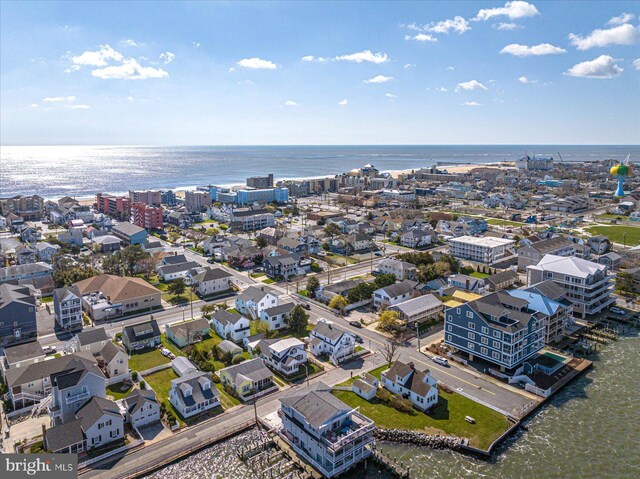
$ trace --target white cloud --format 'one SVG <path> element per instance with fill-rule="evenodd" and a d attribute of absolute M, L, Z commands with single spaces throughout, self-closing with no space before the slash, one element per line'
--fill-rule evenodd
<path fill-rule="evenodd" d="M 609 79 L 618 76 L 623 72 L 623 68 L 615 64 L 615 59 L 607 55 L 602 55 L 595 59 L 579 63 L 575 65 L 566 71 L 565 74 L 569 76 L 589 78 Z"/>
<path fill-rule="evenodd" d="M 565 49 L 546 43 L 532 46 L 517 44 L 511 44 L 504 47 L 500 52 L 502 54 L 507 53 L 519 57 L 536 56 L 545 55 L 566 53 Z"/>
<path fill-rule="evenodd" d="M 42 100 L 43 102 L 48 103 L 70 103 L 75 101 L 77 97 L 73 96 L 67 96 L 65 97 L 47 97 Z"/>
<path fill-rule="evenodd" d="M 470 80 L 472 81 L 462 82 L 457 84 L 456 91 L 463 90 L 468 90 L 468 91 L 477 89 L 488 90 L 488 88 L 484 85 L 476 80 Z"/>
<path fill-rule="evenodd" d="M 453 30 L 459 34 L 462 34 L 471 29 L 469 25 L 467 20 L 460 16 L 456 16 L 452 19 L 448 19 L 427 25 L 425 28 L 427 31 L 437 33 L 448 33 Z"/>
<path fill-rule="evenodd" d="M 368 80 L 364 80 L 363 83 L 385 83 L 394 79 L 394 78 L 390 76 L 378 75 Z"/>
<path fill-rule="evenodd" d="M 571 44 L 579 50 L 585 50 L 596 47 L 604 47 L 610 45 L 634 45 L 638 39 L 638 30 L 630 24 L 624 24 L 608 29 L 597 29 L 593 31 L 587 36 L 582 36 L 571 33 L 569 37 Z"/>
<path fill-rule="evenodd" d="M 171 52 L 167 51 L 168 52 L 161 53 L 159 57 L 159 59 L 163 61 L 164 64 L 168 64 L 172 62 L 175 58 L 175 54 Z"/>
<path fill-rule="evenodd" d="M 237 62 L 237 65 L 244 68 L 255 69 L 266 69 L 273 70 L 277 69 L 277 65 L 270 61 L 255 57 L 243 59 Z"/>
<path fill-rule="evenodd" d="M 437 91 L 442 92 L 447 92 L 448 90 L 447 88 L 443 87 L 440 87 L 436 88 Z"/>
<path fill-rule="evenodd" d="M 640 58 L 633 60 L 633 65 L 636 70 L 640 70 Z"/>
<path fill-rule="evenodd" d="M 385 93 L 385 96 L 388 98 L 394 99 L 397 98 L 397 95 L 390 93 Z"/>
<path fill-rule="evenodd" d="M 192 42 L 193 46 L 196 46 L 194 47 L 198 48 L 202 45 L 201 44 L 200 42 Z"/>
<path fill-rule="evenodd" d="M 72 72 L 80 70 L 82 68 L 78 65 L 71 65 L 70 67 L 65 70 L 64 69 L 64 73 L 72 73 Z"/>
<path fill-rule="evenodd" d="M 231 67 L 228 69 L 228 73 L 235 73 L 237 71 L 235 67 Z"/>
<path fill-rule="evenodd" d="M 379 52 L 378 53 L 374 53 L 369 50 L 366 50 L 361 52 L 345 55 L 335 57 L 335 60 L 340 61 L 346 61 L 359 63 L 366 62 L 370 62 L 375 64 L 379 64 L 384 63 L 388 61 L 388 54 Z"/>
<path fill-rule="evenodd" d="M 115 65 L 97 69 L 90 72 L 92 76 L 103 79 L 115 79 L 134 80 L 155 79 L 168 77 L 168 73 L 164 70 L 160 68 L 146 67 L 141 66 L 136 59 L 131 58 L 123 61 L 122 65 Z"/>
<path fill-rule="evenodd" d="M 120 62 L 124 59 L 123 55 L 115 50 L 107 44 L 108 45 L 101 45 L 98 51 L 85 51 L 80 55 L 71 57 L 71 59 L 74 65 L 83 65 L 101 67 L 107 65 L 109 60 Z"/>
<path fill-rule="evenodd" d="M 309 62 L 320 63 L 325 62 L 333 60 L 332 59 L 324 57 L 316 57 L 312 55 L 308 55 L 301 58 L 302 61 Z"/>
<path fill-rule="evenodd" d="M 37 108 L 40 106 L 37 104 L 31 104 L 30 107 L 33 108 Z"/>
<path fill-rule="evenodd" d="M 446 70 L 452 71 L 456 69 L 452 66 L 448 66 L 447 65 Z"/>
<path fill-rule="evenodd" d="M 338 105 L 342 106 L 346 106 L 348 104 L 348 100 L 346 99 L 344 99 L 340 101 L 339 100 Z"/>
<path fill-rule="evenodd" d="M 480 9 L 474 20 L 477 21 L 484 21 L 497 16 L 507 16 L 510 20 L 535 16 L 540 14 L 536 7 L 534 5 L 524 1 L 515 0 L 505 3 L 504 7 L 485 9 Z"/>
<path fill-rule="evenodd" d="M 411 35 L 407 35 L 405 36 L 405 40 L 415 40 L 421 42 L 436 42 L 437 40 L 436 38 L 429 34 L 421 33 L 418 34 L 413 36 Z"/>
<path fill-rule="evenodd" d="M 64 107 L 66 108 L 73 109 L 77 109 L 86 110 L 91 108 L 89 105 L 85 104 L 77 104 L 73 105 L 68 105 Z"/>
<path fill-rule="evenodd" d="M 255 83 L 251 80 L 247 79 L 239 81 L 238 80 L 237 84 L 242 85 L 252 85 Z"/>
<path fill-rule="evenodd" d="M 293 107 L 297 106 L 297 104 L 296 102 L 291 100 L 288 100 L 284 102 L 284 106 L 287 107 Z"/>
<path fill-rule="evenodd" d="M 407 69 L 416 67 L 416 65 L 414 64 L 408 63 L 404 65 L 404 68 Z"/>
<path fill-rule="evenodd" d="M 529 78 L 523 75 L 524 76 L 520 76 L 518 79 L 519 82 L 525 84 L 534 84 L 538 82 L 538 80 L 532 79 Z"/>
<path fill-rule="evenodd" d="M 508 31 L 525 28 L 523 26 L 515 23 L 509 22 L 499 22 L 501 23 L 493 24 L 492 27 L 498 30 L 507 31 Z"/>
<path fill-rule="evenodd" d="M 616 17 L 612 17 L 611 19 L 607 21 L 607 25 L 620 25 L 625 24 L 630 22 L 635 18 L 635 14 L 631 13 L 622 13 L 622 14 Z"/>
<path fill-rule="evenodd" d="M 138 46 L 138 43 L 135 41 L 131 39 L 125 39 L 120 42 L 122 45 L 129 46 L 133 47 Z"/>
<path fill-rule="evenodd" d="M 469 102 L 464 102 L 463 105 L 468 106 L 476 107 L 478 106 L 482 106 L 481 104 L 475 101 L 467 101 Z"/>
<path fill-rule="evenodd" d="M 130 95 L 126 98 L 128 101 L 134 101 L 134 97 Z"/>

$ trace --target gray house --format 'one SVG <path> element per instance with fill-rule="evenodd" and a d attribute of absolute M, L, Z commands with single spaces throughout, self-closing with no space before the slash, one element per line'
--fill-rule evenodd
<path fill-rule="evenodd" d="M 151 320 L 124 327 L 122 336 L 124 345 L 129 352 L 136 350 L 155 347 L 157 345 L 161 344 L 161 332 L 157 323 L 155 320 Z"/>
<path fill-rule="evenodd" d="M 0 343 L 7 344 L 29 341 L 37 336 L 36 311 L 36 300 L 32 295 L 28 286 L 15 285 L 9 284 L 0 284 Z"/>

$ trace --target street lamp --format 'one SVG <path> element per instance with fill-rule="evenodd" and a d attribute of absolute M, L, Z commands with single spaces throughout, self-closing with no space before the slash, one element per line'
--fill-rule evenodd
<path fill-rule="evenodd" d="M 306 364 L 301 364 L 305 369 L 306 374 L 306 378 L 307 386 L 309 386 L 309 375 L 308 368 Z"/>

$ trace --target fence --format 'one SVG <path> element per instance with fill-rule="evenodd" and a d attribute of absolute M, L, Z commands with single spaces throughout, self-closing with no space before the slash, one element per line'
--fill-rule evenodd
<path fill-rule="evenodd" d="M 137 373 L 142 376 L 152 374 L 156 372 L 161 371 L 165 369 L 171 368 L 171 362 L 170 362 L 151 368 Z"/>
<path fill-rule="evenodd" d="M 144 443 L 144 440 L 139 439 L 128 444 L 112 450 L 106 452 L 98 456 L 91 458 L 78 464 L 78 469 L 87 467 L 92 464 L 99 462 L 110 457 L 123 452 L 137 447 Z"/>
<path fill-rule="evenodd" d="M 128 372 L 117 376 L 111 377 L 106 380 L 106 385 L 108 386 L 124 381 L 128 379 L 131 379 L 131 372 Z"/>

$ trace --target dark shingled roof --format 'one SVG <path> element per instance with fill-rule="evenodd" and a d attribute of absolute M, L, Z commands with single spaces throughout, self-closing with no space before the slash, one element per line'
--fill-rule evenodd
<path fill-rule="evenodd" d="M 42 347 L 38 341 L 31 342 L 8 347 L 5 347 L 4 354 L 8 362 L 11 364 L 37 357 L 44 356 L 44 352 Z"/>
<path fill-rule="evenodd" d="M 96 328 L 80 332 L 76 336 L 78 340 L 80 345 L 83 346 L 92 344 L 104 341 L 109 341 L 110 339 L 105 329 L 101 327 L 102 328 Z"/>
<path fill-rule="evenodd" d="M 352 408 L 340 400 L 331 393 L 329 387 L 321 382 L 310 387 L 304 388 L 293 395 L 281 398 L 282 404 L 290 407 L 300 413 L 311 426 L 318 429 L 338 415 L 350 412 Z"/>

